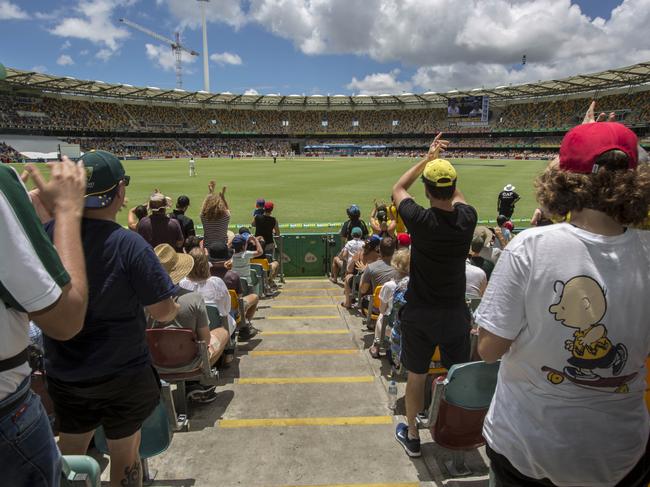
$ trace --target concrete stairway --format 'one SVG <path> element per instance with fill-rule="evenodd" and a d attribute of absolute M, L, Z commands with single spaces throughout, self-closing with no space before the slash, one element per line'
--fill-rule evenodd
<path fill-rule="evenodd" d="M 411 487 L 441 485 L 485 486 L 485 477 L 469 479 L 461 483 L 446 481 L 439 466 L 448 455 L 431 443 L 422 446 L 426 459 L 410 460 L 394 439 L 395 419 L 388 408 L 385 378 L 386 364 L 370 358 L 367 351 L 368 332 L 363 333 L 360 319 L 340 307 L 342 289 L 323 279 L 315 280 L 288 280 L 278 296 L 261 302 L 254 325 L 263 331 L 248 343 L 240 343 L 236 360 L 223 372 L 217 401 L 207 405 L 195 405 L 191 410 L 190 431 L 175 434 L 169 451 L 149 461 L 152 471 L 157 471 L 155 485 L 184 486 L 228 486 Z M 471 460 L 485 471 L 480 454 Z M 424 434 L 422 442 L 430 442 L 430 438 Z"/>

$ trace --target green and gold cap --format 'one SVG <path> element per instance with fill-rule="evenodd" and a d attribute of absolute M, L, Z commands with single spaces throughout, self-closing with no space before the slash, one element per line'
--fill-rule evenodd
<path fill-rule="evenodd" d="M 98 150 L 94 150 L 85 153 L 81 158 L 84 164 L 87 176 L 87 183 L 85 201 L 85 208 L 103 208 L 107 206 L 111 203 L 117 192 L 119 182 L 124 181 L 127 186 L 129 179 L 119 159 L 114 155 L 106 151 Z"/>

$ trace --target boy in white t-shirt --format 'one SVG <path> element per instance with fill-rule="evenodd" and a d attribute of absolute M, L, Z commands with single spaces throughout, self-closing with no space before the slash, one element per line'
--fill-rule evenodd
<path fill-rule="evenodd" d="M 340 270 L 346 262 L 350 260 L 352 256 L 353 256 L 363 249 L 364 243 L 362 239 L 362 229 L 359 227 L 354 227 L 351 231 L 352 239 L 347 241 L 337 256 L 335 256 L 332 262 L 332 267 L 330 276 L 330 280 L 334 283 L 337 283 L 337 280 Z"/>
<path fill-rule="evenodd" d="M 263 254 L 263 249 L 256 237 L 248 233 L 243 233 L 245 234 L 235 236 L 233 239 L 231 244 L 234 251 L 235 252 L 232 257 L 232 271 L 237 272 L 242 279 L 246 280 L 246 281 L 250 287 L 253 283 L 251 277 L 250 260 L 260 256 Z M 253 242 L 256 247 L 255 251 L 246 250 L 249 242 Z"/>
<path fill-rule="evenodd" d="M 647 356 L 650 352 L 650 300 L 646 299 L 650 283 L 650 233 L 626 227 L 644 221 L 650 201 L 650 167 L 638 165 L 637 139 L 634 133 L 619 123 L 600 122 L 584 124 L 569 131 L 561 144 L 559 162 L 554 161 L 536 181 L 537 198 L 546 213 L 570 217 L 570 222 L 531 229 L 516 237 L 502 253 L 475 317 L 480 329 L 478 351 L 488 363 L 502 358 L 495 395 L 484 423 L 487 452 L 499 486 L 568 486 L 598 487 L 647 485 L 650 478 L 650 420 L 644 399 Z"/>

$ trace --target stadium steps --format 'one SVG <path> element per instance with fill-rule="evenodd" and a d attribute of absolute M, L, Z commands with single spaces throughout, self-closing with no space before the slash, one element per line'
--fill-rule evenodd
<path fill-rule="evenodd" d="M 261 301 L 255 322 L 261 333 L 252 340 L 240 344 L 236 359 L 222 374 L 216 402 L 192 407 L 189 431 L 175 434 L 168 451 L 150 460 L 151 470 L 157 472 L 155 485 L 230 486 L 409 487 L 470 485 L 476 487 L 487 485 L 483 478 L 470 479 L 462 483 L 446 479 L 440 466 L 450 456 L 432 444 L 429 437 L 423 435 L 425 459 L 410 460 L 393 438 L 396 419 L 387 408 L 386 380 L 386 364 L 369 358 L 367 351 L 368 333 L 362 331 L 361 319 L 348 313 L 339 306 L 342 290 L 328 281 L 320 280 L 288 280 L 276 298 Z M 485 468 L 478 453 L 471 461 Z"/>

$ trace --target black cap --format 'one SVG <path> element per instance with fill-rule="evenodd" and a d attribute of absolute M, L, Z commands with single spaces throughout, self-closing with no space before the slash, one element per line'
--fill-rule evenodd
<path fill-rule="evenodd" d="M 226 244 L 222 242 L 212 242 L 208 247 L 209 261 L 222 261 L 227 260 L 231 257 L 230 252 Z"/>

